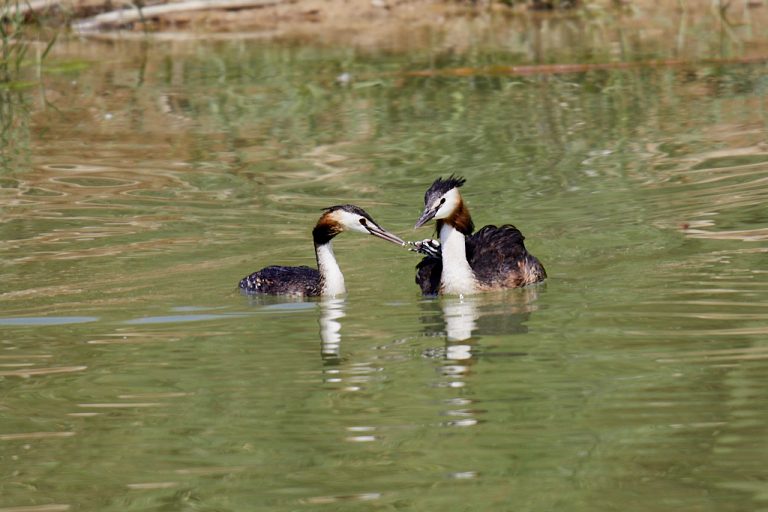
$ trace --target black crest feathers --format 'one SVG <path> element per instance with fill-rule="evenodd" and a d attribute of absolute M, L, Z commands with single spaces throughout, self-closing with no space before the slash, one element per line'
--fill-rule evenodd
<path fill-rule="evenodd" d="M 446 193 L 451 189 L 463 186 L 466 181 L 463 177 L 452 175 L 445 179 L 439 178 L 433 182 L 433 183 L 426 192 L 424 198 L 426 206 L 437 197 L 439 197 Z"/>
<path fill-rule="evenodd" d="M 338 205 L 327 207 L 322 209 L 325 214 L 333 212 L 338 210 L 342 210 L 359 215 L 365 218 L 375 224 L 377 224 L 368 213 L 358 206 L 349 204 L 343 205 Z"/>

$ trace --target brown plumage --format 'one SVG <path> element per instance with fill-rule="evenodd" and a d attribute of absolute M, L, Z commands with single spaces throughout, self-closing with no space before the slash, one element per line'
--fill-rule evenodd
<path fill-rule="evenodd" d="M 441 257 L 427 256 L 417 266 L 416 281 L 424 294 L 433 295 L 439 293 L 471 293 L 519 287 L 543 281 L 547 276 L 545 269 L 538 259 L 527 251 L 524 242 L 525 237 L 515 226 L 508 224 L 500 226 L 488 225 L 473 234 L 474 226 L 469 210 L 457 190 L 466 181 L 462 178 L 452 176 L 445 180 L 440 178 L 434 182 L 425 195 L 425 209 L 417 224 L 417 228 L 435 217 L 442 248 Z M 463 252 L 457 245 L 459 237 L 464 239 Z M 445 273 L 444 265 L 455 265 L 451 272 Z"/>
<path fill-rule="evenodd" d="M 403 240 L 381 227 L 362 209 L 354 205 L 337 205 L 326 209 L 317 222 L 312 232 L 318 269 L 302 266 L 297 267 L 275 266 L 268 266 L 243 278 L 239 283 L 239 288 L 243 293 L 251 295 L 259 294 L 304 296 L 335 295 L 345 293 L 346 289 L 343 276 L 334 257 L 331 245 L 332 239 L 343 231 L 348 230 L 375 236 L 399 245 L 406 245 Z"/>

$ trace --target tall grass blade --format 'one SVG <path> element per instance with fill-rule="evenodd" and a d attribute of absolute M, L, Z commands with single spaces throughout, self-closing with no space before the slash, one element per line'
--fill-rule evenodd
<path fill-rule="evenodd" d="M 45 60 L 50 51 L 53 47 L 58 38 L 59 32 L 55 33 L 53 37 L 48 43 L 44 51 L 41 56 L 40 61 Z"/>

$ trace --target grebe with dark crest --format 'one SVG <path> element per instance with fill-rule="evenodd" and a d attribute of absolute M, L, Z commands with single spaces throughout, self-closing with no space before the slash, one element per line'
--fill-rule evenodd
<path fill-rule="evenodd" d="M 325 209 L 312 232 L 318 268 L 316 269 L 306 266 L 291 267 L 285 266 L 268 266 L 243 278 L 239 284 L 240 290 L 247 294 L 289 295 L 300 296 L 336 296 L 346 292 L 344 277 L 334 255 L 331 242 L 334 237 L 344 231 L 350 231 L 372 235 L 402 246 L 407 243 L 403 240 L 381 227 L 362 209 L 353 205 L 337 205 Z"/>
<path fill-rule="evenodd" d="M 425 208 L 414 228 L 422 226 L 432 219 L 436 219 L 436 226 L 440 242 L 440 255 L 431 254 L 436 252 L 434 247 L 422 247 L 419 252 L 429 254 L 417 266 L 416 282 L 424 294 L 431 295 L 439 293 L 464 295 L 487 291 L 519 287 L 543 281 L 547 275 L 541 263 L 525 249 L 523 234 L 513 225 L 508 224 L 497 227 L 489 224 L 473 234 L 474 225 L 468 209 L 458 190 L 465 182 L 464 178 L 451 175 L 448 179 L 438 178 L 425 193 Z"/>

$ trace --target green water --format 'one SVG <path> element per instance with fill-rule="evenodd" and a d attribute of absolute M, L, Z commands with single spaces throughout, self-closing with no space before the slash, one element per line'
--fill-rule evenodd
<path fill-rule="evenodd" d="M 0 510 L 276 510 L 519 510 L 736 511 L 768 509 L 768 112 L 766 64 L 697 65 L 536 75 L 409 76 L 404 72 L 442 66 L 517 63 L 501 54 L 443 59 L 273 46 L 250 42 L 151 45 L 75 41 L 58 43 L 46 74 L 33 88 L 3 90 L 5 148 L 0 195 Z M 413 280 L 414 255 L 370 237 L 345 234 L 333 242 L 350 292 L 344 299 L 301 302 L 250 300 L 234 291 L 239 278 L 268 264 L 314 264 L 310 231 L 322 207 L 340 203 L 360 204 L 382 225 L 410 240 L 430 236 L 428 228 L 413 232 L 427 185 L 454 171 L 468 178 L 463 193 L 477 224 L 512 222 L 520 228 L 551 276 L 543 286 L 468 299 L 422 299 Z M 348 84 L 336 83 L 342 71 L 353 76 Z"/>

